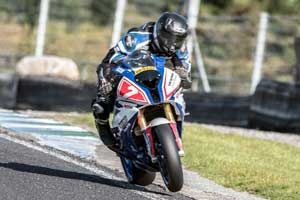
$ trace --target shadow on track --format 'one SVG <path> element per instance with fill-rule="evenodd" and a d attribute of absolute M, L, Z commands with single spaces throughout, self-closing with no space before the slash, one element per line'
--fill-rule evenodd
<path fill-rule="evenodd" d="M 109 179 L 105 178 L 95 175 L 88 174 L 75 172 L 56 169 L 53 169 L 45 167 L 38 166 L 19 163 L 13 162 L 5 163 L 1 163 L 0 161 L 0 167 L 11 169 L 17 171 L 31 173 L 39 174 L 44 175 L 56 177 L 70 179 L 86 181 L 101 184 L 108 185 L 114 187 L 119 187 L 119 188 L 135 190 L 151 193 L 167 196 L 171 196 L 170 194 L 154 191 L 148 189 L 141 186 L 134 185 L 124 181 Z"/>

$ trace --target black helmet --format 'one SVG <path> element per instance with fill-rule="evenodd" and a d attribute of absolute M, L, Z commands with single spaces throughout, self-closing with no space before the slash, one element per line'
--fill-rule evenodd
<path fill-rule="evenodd" d="M 176 52 L 176 50 L 180 49 L 184 42 L 188 34 L 188 27 L 186 19 L 182 16 L 175 13 L 172 13 L 164 12 L 158 19 L 155 24 L 154 29 L 153 35 L 154 37 L 154 42 L 160 52 L 161 53 L 165 53 L 168 55 L 170 55 Z"/>

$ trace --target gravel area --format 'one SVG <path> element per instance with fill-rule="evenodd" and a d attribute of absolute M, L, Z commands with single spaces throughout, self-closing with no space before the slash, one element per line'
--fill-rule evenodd
<path fill-rule="evenodd" d="M 213 130 L 220 132 L 218 133 L 227 134 L 237 134 L 243 136 L 260 138 L 261 139 L 270 140 L 282 143 L 291 145 L 296 147 L 300 147 L 300 134 L 290 133 L 283 133 L 267 131 L 263 131 L 259 130 L 242 128 L 223 126 L 219 125 L 216 125 L 200 124 L 204 127 Z"/>

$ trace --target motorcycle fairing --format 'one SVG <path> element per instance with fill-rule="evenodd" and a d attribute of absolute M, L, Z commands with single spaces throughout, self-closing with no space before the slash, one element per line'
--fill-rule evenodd
<path fill-rule="evenodd" d="M 136 105 L 129 102 L 123 101 L 119 101 L 118 104 L 120 105 L 116 106 L 115 105 L 114 113 L 114 117 L 112 122 L 112 126 L 113 128 L 120 127 L 122 128 L 122 124 L 126 122 L 123 120 L 127 120 L 127 122 L 131 119 L 135 117 L 138 113 L 139 111 L 140 110 L 133 105 Z"/>
<path fill-rule="evenodd" d="M 122 78 L 119 83 L 117 90 L 117 97 L 114 110 L 113 128 L 120 128 L 118 134 L 123 142 L 123 150 L 129 154 L 137 161 L 139 156 L 145 161 L 144 150 L 138 149 L 133 136 L 133 129 L 139 115 L 140 110 L 149 106 L 155 106 L 156 104 L 169 103 L 175 112 L 175 121 L 168 122 L 173 131 L 174 135 L 179 151 L 179 153 L 182 149 L 181 137 L 182 133 L 182 127 L 177 127 L 176 121 L 183 121 L 184 117 L 185 104 L 180 87 L 180 79 L 179 75 L 169 69 L 164 67 L 165 59 L 154 55 L 152 56 L 154 63 L 151 63 L 155 66 L 145 65 L 145 69 L 141 69 L 144 67 L 131 67 L 128 63 L 123 62 L 118 66 L 113 69 L 114 72 L 120 74 Z M 157 89 L 159 96 L 159 102 L 154 102 L 151 93 L 150 89 L 149 89 L 138 82 L 136 82 L 135 75 L 148 70 L 157 70 L 160 75 L 160 79 L 157 85 Z M 155 155 L 151 130 L 150 124 L 144 131 L 143 135 L 146 143 L 147 153 L 152 160 L 152 164 L 155 160 Z M 178 126 L 183 126 L 180 122 Z"/>
<path fill-rule="evenodd" d="M 167 68 L 164 69 L 163 77 L 160 82 L 158 86 L 161 102 L 163 102 L 169 100 L 177 90 L 180 86 L 180 78 L 178 74 Z"/>
<path fill-rule="evenodd" d="M 148 92 L 142 89 L 142 88 L 126 77 L 123 77 L 121 80 L 117 89 L 117 94 L 118 98 L 122 98 L 127 99 L 131 101 L 143 104 L 151 104 L 153 101 L 151 97 L 152 96 L 146 93 Z"/>

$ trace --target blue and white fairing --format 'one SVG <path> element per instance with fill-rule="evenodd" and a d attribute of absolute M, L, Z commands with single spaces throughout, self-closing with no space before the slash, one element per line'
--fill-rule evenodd
<path fill-rule="evenodd" d="M 130 120 L 132 125 L 133 125 L 138 116 L 139 110 L 145 107 L 165 103 L 170 103 L 174 109 L 176 117 L 176 121 L 183 121 L 185 113 L 185 103 L 183 98 L 182 89 L 180 85 L 181 80 L 178 74 L 171 70 L 165 67 L 166 61 L 164 58 L 155 56 L 146 51 L 137 51 L 128 56 L 120 65 L 113 69 L 114 72 L 122 76 L 117 89 L 117 95 L 114 109 L 113 128 L 117 127 L 123 129 L 125 128 Z M 151 76 L 156 76 L 157 80 L 155 88 L 149 88 L 145 83 L 138 79 L 144 75 Z M 181 126 L 178 131 L 181 137 Z"/>

